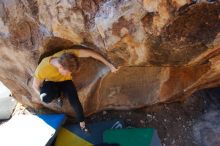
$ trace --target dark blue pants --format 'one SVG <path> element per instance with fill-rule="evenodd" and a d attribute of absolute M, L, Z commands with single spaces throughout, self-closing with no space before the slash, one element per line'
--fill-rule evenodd
<path fill-rule="evenodd" d="M 67 80 L 65 81 L 59 82 L 45 81 L 42 86 L 40 90 L 40 94 L 45 93 L 46 93 L 46 95 L 43 99 L 43 102 L 48 103 L 50 103 L 52 100 L 57 98 L 61 96 L 61 92 L 64 96 L 65 97 L 67 97 L 72 107 L 75 112 L 77 120 L 77 121 L 81 122 L 84 121 L 84 117 L 83 110 L 81 103 L 80 103 L 76 89 L 72 81 L 73 80 Z"/>

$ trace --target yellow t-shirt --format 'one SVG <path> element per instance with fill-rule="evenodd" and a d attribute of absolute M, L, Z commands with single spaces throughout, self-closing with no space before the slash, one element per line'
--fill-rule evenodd
<path fill-rule="evenodd" d="M 65 76 L 59 73 L 58 69 L 52 65 L 50 63 L 50 59 L 53 57 L 59 57 L 64 53 L 72 53 L 77 56 L 79 56 L 79 51 L 74 49 L 69 49 L 67 50 L 63 50 L 54 54 L 54 55 L 44 58 L 40 63 L 36 69 L 35 72 L 34 76 L 38 79 L 40 80 L 51 81 L 58 82 L 68 80 L 72 80 L 72 76 L 71 75 Z"/>

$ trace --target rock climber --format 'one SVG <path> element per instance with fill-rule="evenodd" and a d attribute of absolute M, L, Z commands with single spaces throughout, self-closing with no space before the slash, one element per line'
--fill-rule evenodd
<path fill-rule="evenodd" d="M 100 61 L 106 65 L 110 68 L 111 72 L 116 72 L 117 70 L 114 66 L 101 55 L 91 50 L 87 49 L 66 49 L 68 50 L 63 50 L 43 59 L 37 67 L 34 74 L 33 87 L 32 85 L 33 88 L 39 96 L 42 102 L 47 103 L 53 102 L 52 101 L 52 100 L 60 98 L 61 94 L 68 98 L 69 101 L 72 107 L 75 112 L 77 121 L 79 122 L 80 127 L 83 132 L 88 132 L 88 127 L 86 126 L 85 119 L 82 106 L 79 100 L 76 88 L 75 87 L 72 78 L 72 72 L 76 71 L 80 68 L 79 67 L 78 57 L 91 57 L 99 61 Z"/>

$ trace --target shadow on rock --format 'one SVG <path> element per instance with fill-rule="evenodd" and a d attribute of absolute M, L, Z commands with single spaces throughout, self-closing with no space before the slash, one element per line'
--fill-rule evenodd
<path fill-rule="evenodd" d="M 200 96 L 204 98 L 205 105 L 204 110 L 204 115 L 200 117 L 193 127 L 193 131 L 195 139 L 203 146 L 219 146 L 220 140 L 220 123 L 219 125 L 220 117 L 220 87 L 216 88 L 206 89 L 202 91 L 197 92 L 201 95 Z"/>

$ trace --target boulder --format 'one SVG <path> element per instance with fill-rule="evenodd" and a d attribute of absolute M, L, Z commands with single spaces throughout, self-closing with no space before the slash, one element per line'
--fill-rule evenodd
<path fill-rule="evenodd" d="M 77 88 L 81 102 L 87 115 L 106 109 L 125 109 L 138 108 L 158 103 L 166 102 L 181 101 L 187 98 L 194 92 L 201 89 L 219 86 L 220 80 L 220 1 L 209 2 L 204 0 L 200 1 L 182 0 L 107 0 L 34 0 L 0 0 L 0 79 L 11 91 L 14 97 L 20 102 L 29 106 L 36 107 L 36 102 L 38 98 L 32 87 L 33 75 L 36 68 L 41 59 L 63 49 L 76 48 L 89 48 L 101 54 L 119 69 L 117 73 L 111 73 L 108 67 L 98 61 L 91 58 L 86 58 L 80 59 L 80 71 L 73 74 L 74 78 L 74 82 Z M 64 99 L 64 105 L 61 109 L 56 106 L 54 102 L 48 105 L 41 103 L 40 104 L 56 111 L 61 111 L 73 116 L 74 113 L 67 99 Z"/>

